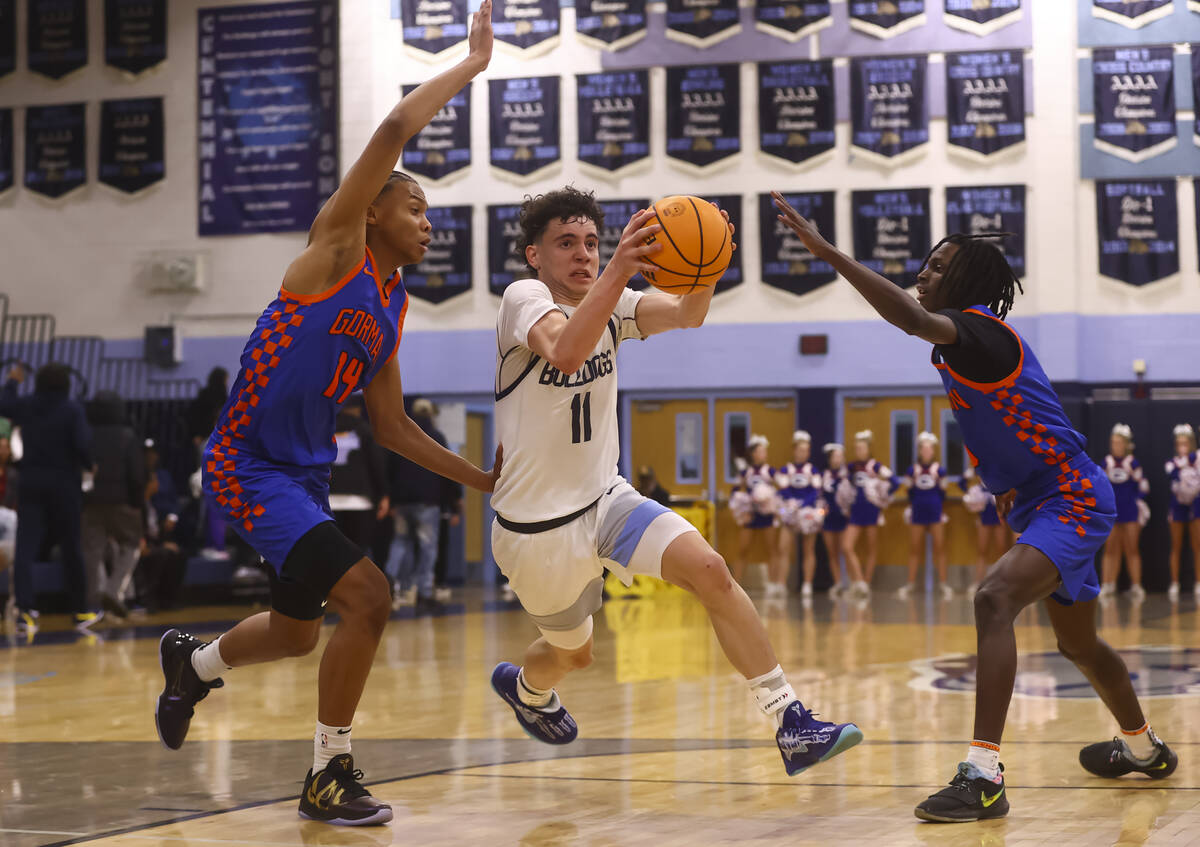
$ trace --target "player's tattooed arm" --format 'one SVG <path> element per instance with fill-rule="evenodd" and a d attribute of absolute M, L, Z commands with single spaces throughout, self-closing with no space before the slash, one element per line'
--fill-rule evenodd
<path fill-rule="evenodd" d="M 704 286 L 687 295 L 674 295 L 663 292 L 651 292 L 642 297 L 637 306 L 637 322 L 639 330 L 645 337 L 676 329 L 695 328 L 702 326 L 709 310 L 715 289 L 715 285 Z M 725 210 L 721 210 L 732 239 L 735 229 Z M 732 249 L 738 249 L 735 242 Z"/>

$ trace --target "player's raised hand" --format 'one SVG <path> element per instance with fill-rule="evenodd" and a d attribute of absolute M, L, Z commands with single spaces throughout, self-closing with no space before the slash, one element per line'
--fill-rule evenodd
<path fill-rule="evenodd" d="M 791 229 L 814 256 L 821 258 L 835 251 L 834 247 L 820 234 L 816 226 L 797 212 L 778 191 L 771 191 L 774 204 L 780 213 L 776 217 Z"/>
<path fill-rule="evenodd" d="M 492 56 L 493 44 L 492 13 L 492 0 L 483 0 L 478 11 L 473 16 L 469 36 L 469 59 L 476 61 L 480 64 L 480 69 L 486 68 Z"/>
<path fill-rule="evenodd" d="M 608 264 L 622 278 L 622 285 L 639 272 L 652 270 L 655 266 L 645 260 L 663 249 L 656 239 L 662 229 L 661 225 L 657 223 L 646 226 L 646 222 L 656 217 L 654 208 L 640 210 L 633 215 L 626 226 L 616 249 Z"/>

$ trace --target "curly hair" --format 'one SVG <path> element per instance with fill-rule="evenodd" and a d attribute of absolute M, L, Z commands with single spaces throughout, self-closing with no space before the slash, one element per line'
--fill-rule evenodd
<path fill-rule="evenodd" d="M 984 304 L 1003 320 L 1013 305 L 1016 293 L 1023 293 L 1023 287 L 1008 262 L 998 243 L 1000 239 L 1013 237 L 1013 233 L 993 232 L 974 235 L 954 233 L 945 237 L 931 248 L 925 260 L 925 266 L 934 252 L 945 243 L 955 244 L 959 249 L 950 260 L 941 283 L 941 298 L 948 308 L 965 309 L 977 304 Z"/>
<path fill-rule="evenodd" d="M 536 242 L 544 233 L 551 221 L 557 220 L 563 223 L 576 219 L 592 220 L 599 231 L 604 226 L 604 214 L 591 191 L 582 191 L 570 185 L 558 190 L 535 196 L 526 196 L 521 206 L 519 222 L 521 233 L 516 248 L 523 259 L 526 254 L 526 248 Z"/>

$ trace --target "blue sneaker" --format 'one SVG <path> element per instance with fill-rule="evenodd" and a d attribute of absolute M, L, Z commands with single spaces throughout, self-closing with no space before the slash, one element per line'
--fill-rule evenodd
<path fill-rule="evenodd" d="M 555 691 L 552 695 L 551 703 L 544 709 L 533 708 L 521 702 L 517 694 L 519 667 L 503 661 L 495 667 L 491 679 L 492 688 L 513 710 L 521 727 L 531 738 L 548 744 L 559 745 L 568 744 L 577 738 L 577 726 L 574 720 L 561 704 Z"/>
<path fill-rule="evenodd" d="M 787 706 L 781 726 L 777 732 L 776 738 L 788 776 L 795 776 L 814 765 L 827 760 L 856 745 L 864 739 L 861 730 L 853 723 L 837 724 L 816 720 L 813 713 L 808 711 L 797 701 Z"/>

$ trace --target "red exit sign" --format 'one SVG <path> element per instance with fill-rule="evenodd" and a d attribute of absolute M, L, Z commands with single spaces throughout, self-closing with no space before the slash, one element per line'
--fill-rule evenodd
<path fill-rule="evenodd" d="M 799 351 L 801 355 L 824 355 L 828 353 L 828 336 L 825 334 L 806 334 L 800 336 L 799 345 Z"/>

